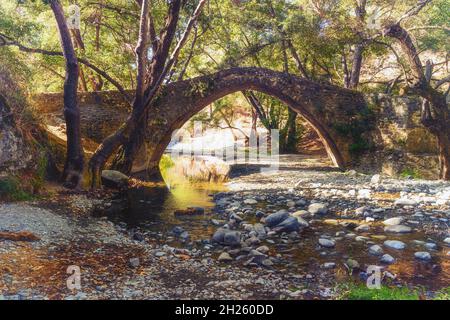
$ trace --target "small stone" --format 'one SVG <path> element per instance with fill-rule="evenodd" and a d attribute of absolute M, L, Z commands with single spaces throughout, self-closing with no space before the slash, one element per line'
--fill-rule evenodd
<path fill-rule="evenodd" d="M 382 250 L 381 246 L 377 245 L 374 245 L 369 248 L 369 253 L 373 255 L 382 255 L 383 253 L 383 248 Z"/>
<path fill-rule="evenodd" d="M 355 231 L 362 232 L 366 232 L 370 230 L 370 226 L 366 224 L 365 224 L 358 226 L 355 230 Z"/>
<path fill-rule="evenodd" d="M 268 268 L 273 266 L 275 264 L 269 259 L 265 259 L 263 260 L 262 260 L 260 264 L 265 267 L 269 267 Z"/>
<path fill-rule="evenodd" d="M 265 218 L 265 224 L 269 227 L 271 228 L 279 224 L 285 220 L 290 216 L 288 212 L 284 210 L 281 210 L 277 212 L 270 215 Z"/>
<path fill-rule="evenodd" d="M 305 228 L 309 227 L 309 223 L 307 221 L 300 217 L 295 217 L 297 220 L 300 226 L 300 227 L 304 227 Z"/>
<path fill-rule="evenodd" d="M 292 216 L 296 217 L 307 218 L 311 216 L 311 213 L 308 211 L 304 210 L 301 210 L 297 211 L 291 214 Z"/>
<path fill-rule="evenodd" d="M 402 250 L 406 248 L 406 244 L 400 241 L 396 240 L 388 240 L 384 242 L 384 245 L 389 248 L 398 250 Z"/>
<path fill-rule="evenodd" d="M 318 215 L 323 215 L 327 213 L 328 212 L 328 208 L 326 204 L 320 203 L 313 203 L 308 207 L 308 211 L 313 215 L 320 214 Z"/>
<path fill-rule="evenodd" d="M 296 217 L 288 217 L 288 218 L 284 220 L 279 224 L 275 226 L 275 231 L 280 232 L 285 232 L 290 233 L 288 232 L 298 231 L 300 227 L 300 225 Z"/>
<path fill-rule="evenodd" d="M 132 268 L 136 268 L 139 267 L 140 263 L 140 262 L 139 258 L 130 258 L 129 260 L 129 264 Z"/>
<path fill-rule="evenodd" d="M 327 269 L 334 269 L 336 267 L 336 263 L 332 262 L 326 262 L 328 263 L 324 263 L 322 266 L 322 268 Z"/>
<path fill-rule="evenodd" d="M 375 174 L 377 175 L 372 176 L 371 180 L 371 184 L 379 184 L 381 181 L 381 175 L 379 174 Z"/>
<path fill-rule="evenodd" d="M 332 248 L 335 247 L 335 242 L 332 240 L 321 238 L 319 240 L 319 244 L 324 247 L 328 248 Z"/>
<path fill-rule="evenodd" d="M 258 201 L 252 198 L 248 198 L 250 199 L 245 199 L 244 202 L 244 204 L 250 205 L 254 205 L 258 203 Z"/>
<path fill-rule="evenodd" d="M 401 234 L 408 233 L 412 232 L 412 229 L 410 227 L 402 225 L 395 225 L 391 226 L 386 226 L 384 229 L 385 232 L 392 233 L 397 233 Z"/>
<path fill-rule="evenodd" d="M 416 201 L 404 198 L 400 198 L 402 199 L 397 199 L 394 203 L 394 205 L 401 206 L 413 206 L 417 204 L 417 202 Z"/>
<path fill-rule="evenodd" d="M 431 243 L 431 242 L 429 243 L 425 243 L 425 245 L 424 245 L 427 249 L 431 250 L 435 250 L 437 249 L 437 245 L 435 243 Z"/>
<path fill-rule="evenodd" d="M 395 261 L 395 257 L 394 259 L 391 255 L 387 254 L 385 254 L 381 257 L 380 261 L 381 263 L 388 264 L 393 264 Z"/>
<path fill-rule="evenodd" d="M 222 252 L 218 258 L 218 261 L 221 262 L 228 262 L 233 261 L 233 258 L 226 252 Z"/>
<path fill-rule="evenodd" d="M 288 201 L 287 204 L 288 207 L 291 208 L 295 207 L 296 203 L 293 201 Z"/>
<path fill-rule="evenodd" d="M 402 217 L 395 217 L 383 221 L 383 224 L 387 226 L 391 226 L 400 225 L 404 220 L 404 218 Z"/>
<path fill-rule="evenodd" d="M 270 249 L 268 248 L 270 247 L 265 246 L 261 246 L 256 249 L 257 251 L 262 253 L 264 254 L 268 253 Z"/>
<path fill-rule="evenodd" d="M 155 253 L 155 256 L 158 257 L 162 257 L 166 255 L 166 253 L 162 251 L 159 251 Z"/>
<path fill-rule="evenodd" d="M 448 245 L 450 245 L 450 237 L 446 237 L 448 238 L 444 239 L 444 243 Z"/>
<path fill-rule="evenodd" d="M 425 261 L 430 261 L 432 258 L 430 253 L 426 252 L 416 252 L 414 255 L 416 259 L 422 260 Z"/>

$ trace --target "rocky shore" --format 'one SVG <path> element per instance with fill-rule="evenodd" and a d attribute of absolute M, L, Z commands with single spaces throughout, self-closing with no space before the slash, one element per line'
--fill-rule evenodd
<path fill-rule="evenodd" d="M 213 207 L 195 211 L 198 217 L 188 217 L 165 231 L 155 231 L 110 221 L 106 218 L 92 218 L 93 209 L 114 207 L 114 201 L 101 201 L 92 197 L 75 195 L 60 197 L 57 204 L 42 202 L 0 205 L 0 231 L 16 232 L 29 231 L 39 237 L 40 241 L 28 242 L 1 240 L 0 257 L 2 272 L 0 279 L 0 299 L 289 299 L 334 299 L 339 297 L 344 283 L 364 284 L 369 276 L 368 267 L 380 269 L 382 284 L 397 287 L 424 288 L 426 297 L 432 298 L 434 293 L 450 286 L 450 234 L 448 226 L 450 215 L 450 184 L 437 181 L 387 179 L 380 176 L 362 175 L 352 171 L 344 173 L 309 169 L 299 170 L 286 169 L 275 173 L 243 173 L 228 184 L 228 191 L 212 195 Z M 81 290 L 67 289 L 67 266 L 79 266 L 81 270 Z M 193 228 L 198 223 L 203 229 Z"/>

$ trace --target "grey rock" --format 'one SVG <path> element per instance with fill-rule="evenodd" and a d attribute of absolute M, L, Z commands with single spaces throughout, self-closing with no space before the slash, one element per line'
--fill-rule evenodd
<path fill-rule="evenodd" d="M 218 258 L 218 261 L 221 262 L 229 262 L 233 261 L 233 259 L 230 255 L 230 254 L 226 252 L 222 252 Z"/>
<path fill-rule="evenodd" d="M 408 233 L 412 232 L 412 231 L 411 227 L 406 226 L 402 225 L 394 225 L 392 226 L 386 226 L 384 229 L 385 232 L 392 233 L 397 233 L 401 234 Z"/>
<path fill-rule="evenodd" d="M 332 248 L 335 247 L 335 242 L 332 240 L 321 238 L 319 240 L 319 244 L 324 247 L 328 248 Z"/>
<path fill-rule="evenodd" d="M 394 205 L 403 206 L 414 206 L 418 203 L 416 201 L 408 199 L 403 198 L 401 199 L 397 199 L 394 203 Z"/>
<path fill-rule="evenodd" d="M 384 245 L 389 248 L 398 250 L 402 250 L 406 248 L 406 244 L 400 241 L 396 240 L 388 240 L 384 242 Z"/>
<path fill-rule="evenodd" d="M 322 203 L 314 203 L 309 205 L 308 210 L 312 215 L 317 215 L 315 214 L 323 215 L 327 213 L 328 212 L 328 208 L 326 204 Z"/>
<path fill-rule="evenodd" d="M 267 226 L 271 228 L 279 224 L 288 218 L 289 218 L 289 214 L 287 211 L 283 210 L 280 211 L 275 213 L 274 213 L 265 218 L 265 222 Z"/>
<path fill-rule="evenodd" d="M 380 259 L 380 262 L 386 264 L 393 264 L 395 262 L 395 258 L 392 257 L 392 256 L 388 254 L 384 254 Z"/>
<path fill-rule="evenodd" d="M 416 252 L 414 255 L 416 259 L 422 260 L 425 261 L 430 261 L 432 258 L 430 253 L 426 252 Z"/>
<path fill-rule="evenodd" d="M 444 243 L 447 245 L 450 245 L 450 237 L 448 237 L 444 239 Z"/>
<path fill-rule="evenodd" d="M 297 231 L 300 229 L 300 225 L 296 217 L 288 217 L 288 218 L 284 220 L 279 224 L 275 226 L 275 231 L 280 232 L 285 232 L 289 233 L 290 232 Z"/>
<path fill-rule="evenodd" d="M 118 171 L 112 170 L 103 170 L 101 174 L 102 182 L 106 187 L 115 188 L 119 188 L 124 186 L 128 183 L 129 179 L 129 177 L 122 173 Z"/>
<path fill-rule="evenodd" d="M 136 268 L 139 267 L 140 263 L 140 262 L 139 258 L 130 258 L 129 260 L 129 264 L 132 268 Z"/>
<path fill-rule="evenodd" d="M 383 248 L 382 250 L 381 246 L 377 245 L 372 245 L 369 249 L 369 253 L 373 255 L 382 255 L 383 253 Z"/>
<path fill-rule="evenodd" d="M 370 226 L 366 224 L 362 224 L 364 225 L 361 225 L 356 228 L 355 227 L 355 231 L 362 232 L 366 232 L 370 230 Z"/>
<path fill-rule="evenodd" d="M 250 199 L 245 199 L 244 202 L 244 204 L 250 205 L 254 205 L 258 203 L 258 201 L 252 198 L 248 198 Z"/>
<path fill-rule="evenodd" d="M 322 268 L 327 269 L 334 269 L 336 267 L 336 263 L 332 262 L 326 262 L 328 263 L 324 263 L 322 266 Z"/>
<path fill-rule="evenodd" d="M 387 226 L 391 226 L 400 225 L 404 220 L 404 218 L 402 217 L 395 217 L 383 221 L 383 224 Z"/>

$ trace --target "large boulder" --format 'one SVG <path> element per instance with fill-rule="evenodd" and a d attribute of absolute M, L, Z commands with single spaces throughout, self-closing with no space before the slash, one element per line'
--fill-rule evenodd
<path fill-rule="evenodd" d="M 265 218 L 265 224 L 269 227 L 271 228 L 276 226 L 278 225 L 285 220 L 290 216 L 288 212 L 284 210 L 281 210 L 277 212 L 272 214 L 271 214 Z"/>
<path fill-rule="evenodd" d="M 239 232 L 226 229 L 222 228 L 221 228 L 216 231 L 212 237 L 212 242 L 228 246 L 236 246 L 240 245 L 241 239 L 241 235 Z"/>
<path fill-rule="evenodd" d="M 274 229 L 275 231 L 280 232 L 285 232 L 290 233 L 288 232 L 298 231 L 300 228 L 300 224 L 296 217 L 293 217 L 291 216 L 289 217 L 277 225 L 276 226 Z"/>
<path fill-rule="evenodd" d="M 110 170 L 103 170 L 101 175 L 102 179 L 102 184 L 109 188 L 121 188 L 127 185 L 129 180 L 128 176 L 118 171 Z"/>

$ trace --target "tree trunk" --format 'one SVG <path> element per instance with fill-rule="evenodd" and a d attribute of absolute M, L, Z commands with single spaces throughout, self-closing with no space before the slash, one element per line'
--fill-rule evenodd
<path fill-rule="evenodd" d="M 80 124 L 80 115 L 77 98 L 77 92 L 79 72 L 78 62 L 71 39 L 70 33 L 66 21 L 62 7 L 58 0 L 52 0 L 50 4 L 56 20 L 60 36 L 61 45 L 66 63 L 66 73 L 64 85 L 64 115 L 66 123 L 67 141 L 67 151 L 66 160 L 62 177 L 63 181 L 73 188 L 77 188 L 81 186 L 84 163 L 84 156 L 81 139 Z"/>
<path fill-rule="evenodd" d="M 352 69 L 350 77 L 349 86 L 350 89 L 355 89 L 358 87 L 360 76 L 362 64 L 364 48 L 364 44 L 357 44 L 355 48 L 355 50 L 352 65 Z"/>
<path fill-rule="evenodd" d="M 450 129 L 448 126 L 447 129 L 443 132 L 441 132 L 438 136 L 437 134 L 439 150 L 440 170 L 440 178 L 443 180 L 449 181 L 450 179 Z"/>

